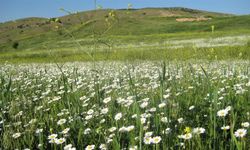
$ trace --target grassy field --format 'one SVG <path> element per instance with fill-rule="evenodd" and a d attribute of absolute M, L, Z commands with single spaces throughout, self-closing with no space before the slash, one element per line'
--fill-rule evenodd
<path fill-rule="evenodd" d="M 150 8 L 145 9 L 133 10 L 101 10 L 85 12 L 73 14 L 58 18 L 59 22 L 44 18 L 29 18 L 0 24 L 0 62 L 45 62 L 84 61 L 97 60 L 95 61 L 112 60 L 132 60 L 136 59 L 143 60 L 147 59 L 151 60 L 200 59 L 239 59 L 239 55 L 241 59 L 249 59 L 250 27 L 250 19 L 249 15 L 239 16 L 201 11 L 182 8 L 160 8 L 156 9 Z M 210 18 L 209 20 L 203 21 L 181 22 L 175 21 L 182 18 Z M 215 29 L 212 33 L 212 25 Z M 209 53 L 214 50 L 213 54 Z"/>
<path fill-rule="evenodd" d="M 131 149 L 155 150 L 166 149 L 230 149 L 246 150 L 250 148 L 249 142 L 249 115 L 250 105 L 249 101 L 250 95 L 250 61 L 221 61 L 213 62 L 206 61 L 166 62 L 144 62 L 131 63 L 117 62 L 84 63 L 46 64 L 1 65 L 0 76 L 1 104 L 0 149 L 64 149 L 68 150 L 72 148 L 81 149 Z"/>
<path fill-rule="evenodd" d="M 0 24 L 0 150 L 9 150 L 20 149 L 29 150 L 38 149 L 45 150 L 49 149 L 60 150 L 91 150 L 95 149 L 106 150 L 178 150 L 182 149 L 195 150 L 246 150 L 250 149 L 250 139 L 249 134 L 250 118 L 250 15 L 239 16 L 182 8 L 147 8 L 127 10 L 100 10 L 76 13 L 57 18 L 28 18 Z M 178 21 L 187 19 L 206 19 L 201 21 L 182 22 Z"/>
<path fill-rule="evenodd" d="M 119 51 L 113 51 L 108 49 L 103 51 L 95 51 L 89 55 L 84 51 L 78 50 L 73 50 L 63 49 L 50 51 L 40 50 L 36 52 L 24 51 L 26 52 L 10 52 L 0 55 L 0 63 L 30 63 L 34 62 L 39 63 L 53 63 L 58 62 L 65 63 L 63 62 L 85 61 L 89 61 L 93 62 L 100 61 L 125 61 L 146 60 L 150 60 L 154 61 L 165 60 L 171 61 L 176 60 L 182 61 L 189 60 L 216 60 L 250 60 L 250 53 L 249 46 L 221 46 L 223 47 L 209 48 L 196 48 L 190 47 L 174 49 L 166 49 L 161 47 L 157 48 L 153 47 L 145 47 L 144 49 L 140 48 L 124 48 Z"/>
<path fill-rule="evenodd" d="M 44 44 L 44 49 L 34 47 L 21 50 L 12 50 L 2 51 L 0 54 L 0 63 L 9 62 L 15 63 L 44 62 L 51 62 L 84 61 L 124 60 L 122 61 L 133 60 L 183 60 L 194 59 L 219 60 L 232 59 L 237 60 L 241 59 L 248 60 L 250 59 L 249 49 L 250 43 L 250 34 L 246 33 L 242 34 L 235 34 L 219 36 L 219 34 L 213 35 L 211 33 L 207 33 L 195 38 L 193 37 L 188 38 L 189 34 L 177 35 L 173 36 L 166 34 L 161 34 L 142 36 L 122 36 L 118 38 L 115 36 L 107 37 L 96 40 L 90 39 L 67 40 L 55 42 L 55 45 L 49 47 Z M 194 35 L 190 34 L 190 36 L 198 36 Z M 99 43 L 92 44 L 97 41 Z"/>

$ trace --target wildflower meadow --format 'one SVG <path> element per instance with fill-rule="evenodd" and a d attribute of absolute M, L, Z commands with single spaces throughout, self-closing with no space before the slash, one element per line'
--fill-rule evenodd
<path fill-rule="evenodd" d="M 250 119 L 250 61 L 200 61 L 174 62 L 145 61 L 141 62 L 97 62 L 93 63 L 81 62 L 59 64 L 0 64 L 0 104 L 1 108 L 0 119 L 0 149 L 7 150 L 30 150 L 34 149 L 49 150 L 85 150 L 167 150 L 186 149 L 193 150 L 198 149 L 231 150 L 235 149 L 242 150 L 250 149 L 249 127 Z"/>

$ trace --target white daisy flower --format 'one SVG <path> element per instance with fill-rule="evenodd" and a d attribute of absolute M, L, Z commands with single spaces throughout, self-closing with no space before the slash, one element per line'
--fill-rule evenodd
<path fill-rule="evenodd" d="M 115 115 L 115 120 L 117 121 L 121 119 L 122 117 L 122 113 L 119 113 Z"/>
<path fill-rule="evenodd" d="M 108 129 L 110 133 L 111 132 L 114 132 L 117 128 L 116 127 L 112 127 Z"/>
<path fill-rule="evenodd" d="M 150 137 L 145 136 L 144 139 L 144 143 L 147 144 L 151 144 L 152 140 L 152 138 Z"/>
<path fill-rule="evenodd" d="M 248 128 L 250 126 L 249 122 L 244 122 L 240 124 L 242 125 L 241 126 L 245 128 Z"/>
<path fill-rule="evenodd" d="M 162 108 L 166 106 L 166 103 L 162 103 L 157 106 L 160 108 Z"/>
<path fill-rule="evenodd" d="M 242 138 L 247 134 L 247 130 L 245 129 L 239 129 L 233 134 L 237 137 Z"/>
<path fill-rule="evenodd" d="M 43 129 L 36 129 L 36 132 L 34 133 L 38 134 L 43 132 Z"/>
<path fill-rule="evenodd" d="M 157 137 L 153 137 L 151 140 L 151 141 L 153 144 L 157 144 L 161 141 L 161 137 L 159 136 L 155 136 Z"/>
<path fill-rule="evenodd" d="M 228 126 L 222 126 L 221 129 L 224 130 L 229 130 L 230 128 L 230 126 L 226 125 Z"/>
<path fill-rule="evenodd" d="M 183 135 L 180 135 L 177 137 L 185 140 L 188 140 L 192 138 L 192 134 L 191 133 L 187 133 Z"/>
<path fill-rule="evenodd" d="M 200 134 L 205 133 L 205 129 L 200 127 L 196 127 L 198 128 L 194 128 L 193 131 L 194 134 Z"/>
<path fill-rule="evenodd" d="M 108 97 L 104 99 L 103 102 L 104 103 L 106 104 L 110 102 L 111 101 L 111 97 Z"/>
<path fill-rule="evenodd" d="M 66 119 L 61 119 L 56 123 L 59 125 L 64 125 L 62 124 L 66 123 Z"/>
<path fill-rule="evenodd" d="M 151 137 L 153 134 L 153 132 L 146 132 L 145 135 L 145 137 Z"/>
<path fill-rule="evenodd" d="M 89 145 L 84 149 L 87 150 L 93 150 L 95 147 L 95 145 Z"/>
<path fill-rule="evenodd" d="M 52 134 L 48 136 L 48 139 L 52 140 L 50 139 L 54 139 L 59 135 L 56 134 Z"/>
<path fill-rule="evenodd" d="M 217 113 L 217 116 L 221 117 L 225 117 L 228 113 L 228 110 L 224 109 L 221 109 L 223 110 L 219 110 Z"/>
<path fill-rule="evenodd" d="M 179 123 L 183 123 L 184 119 L 183 118 L 179 118 L 178 121 Z"/>
<path fill-rule="evenodd" d="M 18 133 L 15 133 L 11 136 L 15 139 L 16 139 L 20 137 L 21 135 L 21 133 L 17 132 Z"/>
<path fill-rule="evenodd" d="M 107 150 L 107 148 L 106 144 L 101 144 L 99 147 L 100 150 Z"/>
<path fill-rule="evenodd" d="M 109 109 L 108 108 L 104 108 L 101 110 L 101 114 L 107 114 Z"/>
<path fill-rule="evenodd" d="M 189 110 L 191 110 L 195 108 L 195 106 L 193 105 L 189 107 Z"/>
<path fill-rule="evenodd" d="M 62 132 L 63 134 L 67 134 L 69 132 L 70 128 L 65 128 Z"/>
<path fill-rule="evenodd" d="M 57 144 L 62 144 L 67 140 L 64 138 L 58 138 L 60 139 L 56 139 L 55 142 Z"/>
<path fill-rule="evenodd" d="M 148 102 L 144 102 L 139 106 L 142 108 L 144 108 L 148 106 Z"/>

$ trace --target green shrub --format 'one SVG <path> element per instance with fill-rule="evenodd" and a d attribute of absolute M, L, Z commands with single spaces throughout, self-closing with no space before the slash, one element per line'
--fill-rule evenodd
<path fill-rule="evenodd" d="M 12 46 L 14 49 L 18 49 L 19 43 L 20 42 L 15 41 L 12 45 Z"/>

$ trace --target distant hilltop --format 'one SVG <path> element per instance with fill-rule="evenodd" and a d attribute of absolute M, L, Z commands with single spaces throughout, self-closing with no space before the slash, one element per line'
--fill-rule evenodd
<path fill-rule="evenodd" d="M 183 32 L 209 32 L 211 25 L 215 25 L 216 30 L 233 30 L 236 28 L 249 29 L 249 16 L 239 16 L 231 14 L 220 13 L 179 7 L 172 7 L 170 8 L 155 8 L 129 9 L 122 9 L 112 10 L 117 20 L 113 24 L 112 29 L 105 33 L 107 35 L 140 35 L 159 34 Z M 65 31 L 65 29 L 77 38 L 83 38 L 91 35 L 94 33 L 100 33 L 107 28 L 107 23 L 105 20 L 109 18 L 109 14 L 112 9 L 100 9 L 96 10 L 93 10 L 81 12 L 73 13 L 68 12 L 68 15 L 55 18 L 39 18 L 37 17 L 25 18 L 14 21 L 9 21 L 4 23 L 0 23 L 0 50 L 6 50 L 13 49 L 13 43 L 18 42 L 20 48 L 26 49 L 28 45 L 32 44 L 35 48 L 43 48 L 45 44 L 50 45 L 54 43 L 53 41 L 67 40 L 71 38 Z M 93 31 L 93 25 L 95 30 Z"/>

